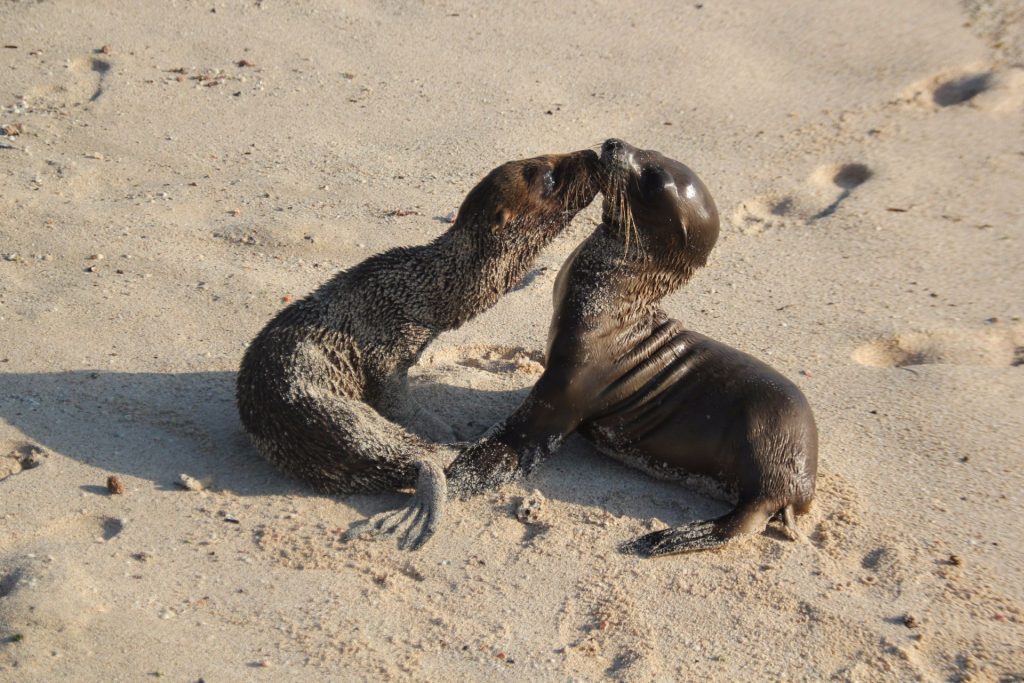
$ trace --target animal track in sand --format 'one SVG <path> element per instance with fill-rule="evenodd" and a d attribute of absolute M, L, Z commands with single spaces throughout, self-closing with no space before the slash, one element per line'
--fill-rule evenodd
<path fill-rule="evenodd" d="M 1019 111 L 1024 105 L 1024 68 L 1018 67 L 1000 69 L 993 66 L 977 64 L 949 69 L 912 84 L 903 91 L 897 102 L 906 107 L 937 111 L 943 109 L 965 105 L 986 111 L 999 112 Z"/>
<path fill-rule="evenodd" d="M 793 197 L 773 195 L 763 195 L 741 203 L 732 213 L 731 220 L 744 234 L 758 234 L 766 230 L 784 225 L 794 215 L 794 202 Z"/>
<path fill-rule="evenodd" d="M 33 108 L 54 109 L 77 106 L 98 100 L 103 95 L 105 82 L 112 68 L 111 61 L 93 56 L 69 60 L 65 73 L 63 73 L 57 82 L 32 88 L 25 94 L 25 98 Z"/>
<path fill-rule="evenodd" d="M 908 332 L 879 338 L 861 345 L 853 351 L 851 358 L 862 365 L 880 368 L 896 368 L 932 364 L 970 365 L 994 367 L 1010 367 L 1024 365 L 1024 324 L 1009 326 L 995 326 L 979 329 L 951 329 L 917 332 Z"/>
<path fill-rule="evenodd" d="M 57 651 L 67 661 L 82 661 L 78 658 L 94 655 L 81 638 L 96 618 L 110 610 L 92 577 L 73 557 L 68 557 L 59 543 L 49 543 L 33 547 L 29 553 L 6 557 L 0 560 L 0 652 L 6 639 L 16 634 L 23 634 L 32 647 L 18 654 L 26 671 L 38 671 L 41 658 L 51 659 Z M 4 660 L 0 657 L 0 670 L 4 669 Z M 33 678 L 22 676 L 21 681 Z"/>
<path fill-rule="evenodd" d="M 731 221 L 745 234 L 755 234 L 793 222 L 808 223 L 832 215 L 852 192 L 873 177 L 874 173 L 868 165 L 857 162 L 822 165 L 814 170 L 806 182 L 795 191 L 787 194 L 765 194 L 743 202 L 732 212 Z M 839 195 L 831 194 L 839 190 Z"/>
<path fill-rule="evenodd" d="M 820 550 L 834 559 L 842 559 L 859 550 L 856 530 L 862 523 L 862 507 L 859 493 L 852 483 L 839 474 L 824 471 L 819 473 L 817 488 L 816 501 L 811 511 L 810 520 L 813 524 L 812 530 L 807 532 L 809 540 Z"/>
<path fill-rule="evenodd" d="M 566 643 L 565 654 L 573 668 L 585 673 L 587 679 L 610 678 L 625 680 L 653 680 L 663 669 L 663 661 L 657 647 L 657 638 L 651 633 L 651 625 L 628 590 L 621 588 L 629 582 L 613 569 L 606 567 L 600 574 L 579 580 L 560 610 L 558 628 L 561 639 Z"/>

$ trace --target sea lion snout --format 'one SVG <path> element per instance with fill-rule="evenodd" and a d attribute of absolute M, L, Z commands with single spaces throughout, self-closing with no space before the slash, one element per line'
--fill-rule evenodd
<path fill-rule="evenodd" d="M 627 172 L 635 169 L 636 164 L 635 157 L 636 148 L 617 138 L 610 138 L 603 143 L 600 159 L 600 164 L 604 174 L 606 182 L 611 182 L 614 176 L 623 176 Z"/>
<path fill-rule="evenodd" d="M 559 159 L 555 165 L 557 171 L 560 186 L 573 185 L 585 188 L 592 193 L 584 206 L 590 203 L 598 191 L 597 182 L 601 168 L 601 159 L 593 149 L 585 149 L 565 155 Z"/>

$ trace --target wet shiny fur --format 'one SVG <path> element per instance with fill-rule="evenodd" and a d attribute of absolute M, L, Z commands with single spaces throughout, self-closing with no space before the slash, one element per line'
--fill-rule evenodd
<path fill-rule="evenodd" d="M 663 297 L 681 287 L 706 260 L 718 237 L 719 223 L 714 201 L 698 177 L 687 167 L 654 151 L 636 149 L 618 140 L 608 140 L 602 154 L 603 224 L 567 259 L 556 282 L 546 370 L 521 407 L 483 439 L 459 455 L 446 471 L 451 497 L 474 495 L 525 475 L 556 450 L 567 436 L 577 431 L 614 457 L 659 476 L 681 480 L 696 475 L 711 477 L 733 492 L 736 507 L 724 516 L 650 533 L 624 546 L 624 550 L 650 556 L 713 548 L 762 529 L 777 515 L 788 532 L 795 535 L 793 514 L 805 512 L 814 495 L 817 464 L 817 431 L 809 404 L 796 386 L 764 362 L 684 327 L 659 308 Z"/>

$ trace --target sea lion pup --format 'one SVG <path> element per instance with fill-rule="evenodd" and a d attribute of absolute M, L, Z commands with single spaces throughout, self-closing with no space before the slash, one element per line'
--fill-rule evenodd
<path fill-rule="evenodd" d="M 793 514 L 805 512 L 814 494 L 817 462 L 817 431 L 809 405 L 797 387 L 773 369 L 753 357 L 683 327 L 658 307 L 662 298 L 682 286 L 707 259 L 720 231 L 717 210 L 705 186 L 689 168 L 654 151 L 640 150 L 618 140 L 607 140 L 602 147 L 603 224 L 571 254 L 557 276 L 545 371 L 523 404 L 492 432 L 463 452 L 446 470 L 450 496 L 466 498 L 529 473 L 577 429 L 603 451 L 658 477 L 683 480 L 696 475 L 710 476 L 734 490 L 737 506 L 725 516 L 650 533 L 622 547 L 627 551 L 653 556 L 713 548 L 764 529 L 772 517 L 781 516 L 786 531 L 795 534 Z"/>
<path fill-rule="evenodd" d="M 593 170 L 599 164 L 596 151 L 582 151 L 509 162 L 491 171 L 464 199 L 452 228 L 426 245 L 391 249 L 338 274 L 304 298 L 282 309 L 253 340 L 243 357 L 237 381 L 237 402 L 242 422 L 260 453 L 279 468 L 323 493 L 348 493 L 417 488 L 411 506 L 418 511 L 414 528 L 432 530 L 438 523 L 446 490 L 442 466 L 456 454 L 451 448 L 418 438 L 387 418 L 407 412 L 407 372 L 430 342 L 444 331 L 454 329 L 493 305 L 521 279 L 540 252 L 598 192 Z"/>

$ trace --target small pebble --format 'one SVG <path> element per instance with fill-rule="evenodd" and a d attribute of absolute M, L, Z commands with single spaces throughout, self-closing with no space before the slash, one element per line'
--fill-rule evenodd
<path fill-rule="evenodd" d="M 920 626 L 920 622 L 912 615 L 905 615 L 903 619 L 903 624 L 908 628 L 917 628 Z"/>
<path fill-rule="evenodd" d="M 179 480 L 176 482 L 178 486 L 190 491 L 203 491 L 209 486 L 210 482 L 209 480 L 200 480 L 190 476 L 190 475 L 183 473 L 179 475 Z"/>
<path fill-rule="evenodd" d="M 106 484 L 108 492 L 113 495 L 120 495 L 125 493 L 125 487 L 123 481 L 116 474 L 108 476 Z"/>
<path fill-rule="evenodd" d="M 43 448 L 37 445 L 29 445 L 27 452 L 23 452 L 20 462 L 23 469 L 27 470 L 36 468 L 44 464 L 47 453 Z"/>
<path fill-rule="evenodd" d="M 517 508 L 516 513 L 517 519 L 524 524 L 534 525 L 543 523 L 546 511 L 546 499 L 539 491 L 535 490 L 528 495 L 524 497 Z"/>

